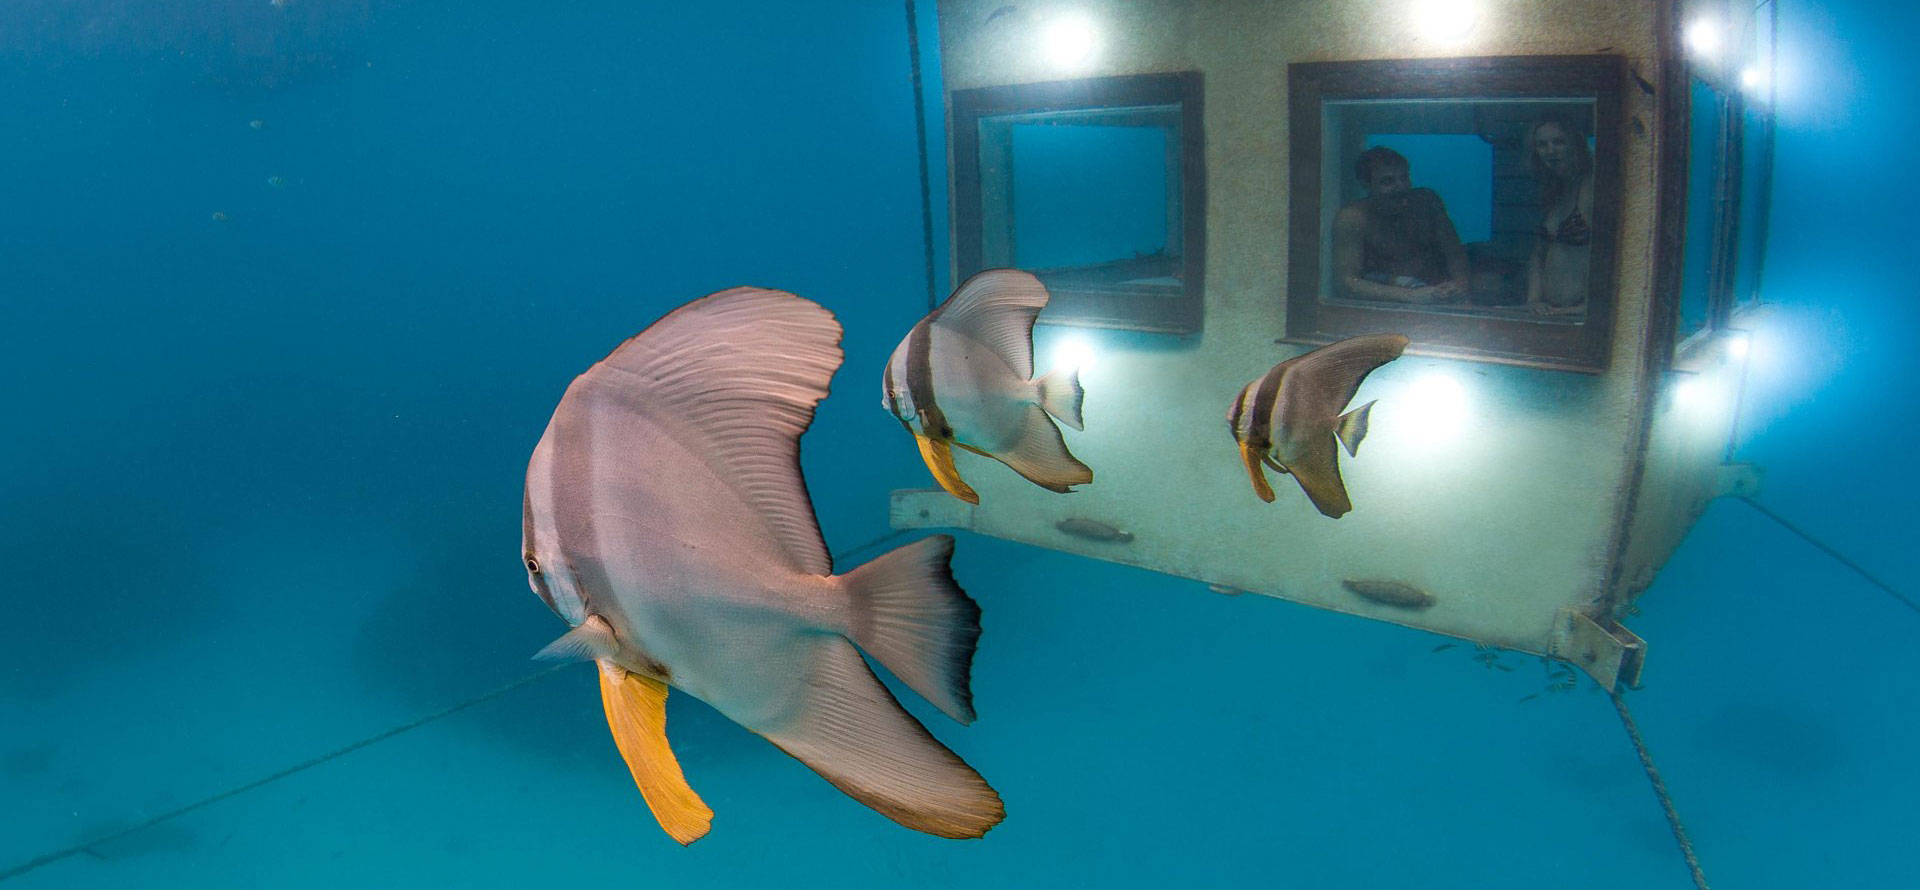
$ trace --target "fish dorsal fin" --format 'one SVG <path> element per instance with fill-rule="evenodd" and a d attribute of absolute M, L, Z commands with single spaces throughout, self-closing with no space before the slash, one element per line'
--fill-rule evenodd
<path fill-rule="evenodd" d="M 972 276 L 934 313 L 933 322 L 985 345 L 1000 355 L 1022 380 L 1030 380 L 1034 374 L 1032 327 L 1039 313 L 1047 304 L 1049 295 L 1044 285 L 1030 273 L 1011 269 L 988 269 Z"/>
<path fill-rule="evenodd" d="M 1366 376 L 1379 367 L 1399 357 L 1409 342 L 1405 336 L 1394 334 L 1355 337 L 1324 346 L 1284 363 L 1285 368 L 1281 400 L 1291 405 L 1286 410 L 1291 417 L 1324 418 L 1328 423 L 1338 417 L 1355 395 Z"/>
<path fill-rule="evenodd" d="M 830 575 L 833 568 L 800 469 L 798 439 L 812 421 L 816 404 L 828 394 L 830 379 L 843 360 L 840 326 L 828 309 L 789 293 L 755 288 L 735 288 L 703 297 L 674 311 L 623 344 L 587 373 L 616 375 L 607 388 L 627 411 L 680 417 L 696 431 L 701 441 L 685 443 L 743 496 L 766 529 L 802 571 Z"/>

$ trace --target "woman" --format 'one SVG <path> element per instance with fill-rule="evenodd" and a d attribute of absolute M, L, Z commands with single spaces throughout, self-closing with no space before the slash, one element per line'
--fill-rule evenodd
<path fill-rule="evenodd" d="M 1564 118 L 1549 118 L 1537 122 L 1529 131 L 1527 141 L 1531 169 L 1539 182 L 1543 212 L 1542 223 L 1536 231 L 1536 245 L 1529 264 L 1527 307 L 1537 315 L 1562 315 L 1584 313 L 1590 284 L 1591 228 L 1594 195 L 1592 155 L 1580 130 Z"/>

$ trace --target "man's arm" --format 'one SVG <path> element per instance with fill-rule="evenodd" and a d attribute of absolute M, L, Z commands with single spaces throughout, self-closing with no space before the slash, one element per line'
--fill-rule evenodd
<path fill-rule="evenodd" d="M 1450 281 L 1461 296 L 1468 292 L 1470 273 L 1468 259 L 1456 229 L 1443 203 L 1436 193 L 1435 200 L 1438 207 L 1435 236 L 1445 258 Z"/>

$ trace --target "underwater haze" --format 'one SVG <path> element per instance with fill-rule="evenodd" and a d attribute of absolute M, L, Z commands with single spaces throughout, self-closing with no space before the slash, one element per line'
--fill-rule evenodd
<path fill-rule="evenodd" d="M 590 667 L 528 660 L 566 628 L 530 591 L 518 557 L 527 458 L 572 378 L 676 305 L 737 284 L 777 288 L 820 302 L 844 325 L 846 360 L 802 444 L 802 464 L 825 539 L 843 572 L 891 546 L 888 492 L 932 482 L 880 399 L 880 368 L 948 280 L 938 44 L 933 2 L 528 3 L 385 0 L 5 0 L 0 22 L 0 378 L 9 382 L 0 484 L 0 889 L 610 886 L 1679 888 L 1692 886 L 1662 810 L 1605 694 L 1528 697 L 1546 681 L 1535 658 L 1496 672 L 1425 633 L 977 535 L 960 534 L 952 570 L 984 612 L 972 683 L 980 719 L 963 729 L 910 695 L 908 708 L 999 789 L 1008 817 L 981 841 L 949 841 L 902 829 L 689 695 L 669 703 L 675 751 L 715 816 L 713 834 L 685 849 L 659 830 L 609 738 Z M 1920 13 L 1906 3 L 1783 3 L 1777 164 L 1765 299 L 1735 458 L 1765 467 L 1764 505 L 1878 577 L 1880 587 L 1738 498 L 1715 502 L 1647 593 L 1634 630 L 1658 644 L 1631 703 L 1707 876 L 1720 888 L 1920 887 L 1920 864 L 1904 854 L 1920 789 L 1920 687 L 1905 656 L 1920 638 L 1920 614 L 1885 592 L 1920 590 L 1914 539 L 1920 418 L 1905 384 L 1920 377 L 1920 279 L 1905 267 L 1919 189 L 1902 164 L 1920 134 L 1920 70 L 1908 46 Z M 914 63 L 925 81 L 932 208 L 923 204 Z"/>

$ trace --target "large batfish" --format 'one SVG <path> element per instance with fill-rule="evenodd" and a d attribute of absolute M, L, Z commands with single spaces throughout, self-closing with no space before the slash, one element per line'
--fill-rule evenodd
<path fill-rule="evenodd" d="M 883 374 L 883 405 L 914 435 L 925 463 L 946 492 L 975 505 L 979 496 L 957 473 L 950 450 L 953 445 L 1002 462 L 1035 484 L 1060 493 L 1092 480 L 1093 472 L 1069 452 L 1054 419 L 1081 430 L 1083 392 L 1074 369 L 1055 370 L 1035 380 L 1031 327 L 1050 295 L 1036 277 L 1016 269 L 990 269 L 972 276 L 943 303 L 915 325 L 892 354 Z"/>
<path fill-rule="evenodd" d="M 944 837 L 978 837 L 1004 818 L 1003 803 L 983 779 L 901 707 L 860 656 L 863 649 L 918 693 L 963 724 L 974 719 L 969 679 L 980 611 L 950 575 L 951 537 L 938 535 L 898 548 L 844 575 L 835 575 L 800 471 L 798 443 L 842 358 L 840 325 L 826 309 L 789 293 L 740 287 L 677 308 L 572 382 L 530 458 L 523 509 L 523 557 L 533 591 L 574 628 L 541 652 L 541 657 L 596 661 L 608 724 L 634 779 L 662 828 L 684 845 L 705 835 L 713 813 L 689 787 L 665 737 L 665 705 L 669 685 L 698 697 L 811 767 L 839 789 L 905 826 Z"/>
<path fill-rule="evenodd" d="M 1404 335 L 1390 334 L 1356 337 L 1334 343 L 1280 363 L 1242 388 L 1228 411 L 1228 422 L 1256 493 L 1266 503 L 1276 499 L 1261 465 L 1292 475 L 1317 509 L 1327 517 L 1338 518 L 1353 508 L 1338 468 L 1338 448 L 1343 444 L 1352 457 L 1367 433 L 1372 401 L 1350 412 L 1342 413 L 1369 372 L 1399 357 L 1409 342 Z"/>

